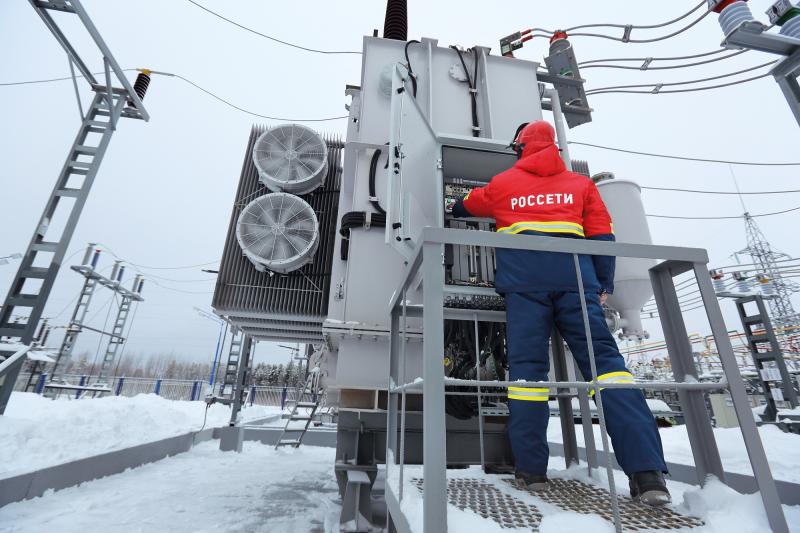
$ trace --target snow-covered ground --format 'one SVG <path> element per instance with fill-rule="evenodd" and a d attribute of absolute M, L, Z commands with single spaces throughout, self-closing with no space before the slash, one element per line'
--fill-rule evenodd
<path fill-rule="evenodd" d="M 140 395 L 133 397 L 113 396 L 91 399 L 53 401 L 33 393 L 13 392 L 4 416 L 0 417 L 0 478 L 22 473 L 82 458 L 199 430 L 203 425 L 205 405 L 202 401 L 172 401 L 152 394 Z M 219 404 L 214 404 L 208 410 L 205 428 L 219 427 L 226 424 L 230 416 L 230 408 Z M 278 407 L 253 406 L 243 409 L 242 416 L 244 420 L 259 418 L 281 412 Z"/>
<path fill-rule="evenodd" d="M 0 508 L 0 533 L 37 533 L 43 531 L 57 531 L 61 533 L 81 533 L 99 531 L 111 533 L 160 532 L 189 533 L 214 532 L 320 533 L 336 531 L 340 509 L 334 501 L 338 496 L 333 470 L 335 449 L 308 447 L 275 450 L 271 447 L 252 442 L 244 442 L 243 453 L 220 452 L 216 440 L 199 444 L 188 452 L 115 475 Z"/>
<path fill-rule="evenodd" d="M 800 435 L 785 433 L 772 425 L 758 428 L 774 478 L 800 484 Z M 715 428 L 714 433 L 724 469 L 730 472 L 752 475 L 752 471 L 740 429 L 736 428 Z M 680 464 L 695 465 L 688 439 L 687 426 L 681 425 L 660 429 L 666 461 Z M 562 442 L 561 427 L 557 419 L 551 419 L 548 428 L 548 442 Z M 593 426 L 597 449 L 601 451 L 602 447 L 599 425 Z M 580 426 L 576 426 L 576 435 L 579 447 L 584 445 L 583 433 Z"/>

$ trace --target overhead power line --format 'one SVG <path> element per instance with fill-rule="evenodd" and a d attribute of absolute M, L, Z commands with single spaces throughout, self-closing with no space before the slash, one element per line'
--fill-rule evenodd
<path fill-rule="evenodd" d="M 633 25 L 608 24 L 604 25 L 590 25 L 578 26 L 566 30 L 570 37 L 591 37 L 612 40 L 624 43 L 643 44 L 657 42 L 669 39 L 687 31 L 703 20 L 711 12 L 707 10 L 699 17 L 687 25 L 671 33 L 652 38 L 642 39 L 631 39 L 630 34 L 633 29 L 638 29 Z M 569 33 L 573 29 L 578 29 L 598 26 L 617 27 L 624 29 L 624 34 L 620 37 L 595 33 Z M 656 27 L 660 27 L 668 25 L 683 19 L 701 7 L 706 2 L 701 2 L 691 11 L 683 16 L 668 23 Z M 647 28 L 638 28 L 642 30 Z"/>
<path fill-rule="evenodd" d="M 204 6 L 193 0 L 186 0 L 191 4 L 220 19 L 248 32 L 267 39 L 287 46 L 305 51 L 310 52 L 328 55 L 361 55 L 363 52 L 355 51 L 339 51 L 323 50 L 311 48 L 285 41 L 257 31 L 232 20 Z"/>
<path fill-rule="evenodd" d="M 344 115 L 321 118 L 297 118 L 279 117 L 257 113 L 241 107 L 227 100 L 197 84 L 189 79 L 178 74 L 154 71 L 151 73 L 171 77 L 177 78 L 230 107 L 247 114 L 261 118 L 272 120 L 292 122 L 321 122 L 345 119 L 350 115 Z M 0 83 L 0 86 L 12 86 L 56 82 L 60 81 L 71 80 L 71 76 L 66 77 L 52 78 L 47 79 Z M 122 69 L 127 72 L 140 70 L 135 68 Z M 103 72 L 97 72 L 93 74 L 103 74 Z M 77 74 L 76 77 L 82 77 Z"/>
<path fill-rule="evenodd" d="M 743 54 L 750 50 L 741 50 L 727 55 L 706 60 L 675 65 L 661 66 L 650 67 L 650 63 L 656 60 L 653 58 L 645 58 L 640 66 L 615 65 L 611 64 L 590 64 L 579 67 L 583 70 L 591 68 L 601 68 L 620 69 L 642 71 L 664 70 L 679 69 L 702 65 L 724 60 Z"/>
<path fill-rule="evenodd" d="M 778 60 L 774 60 L 758 65 L 736 71 L 715 76 L 691 80 L 676 82 L 653 83 L 624 85 L 603 87 L 594 89 L 590 89 L 586 91 L 587 95 L 599 92 L 606 92 L 611 90 L 635 88 L 652 87 L 654 92 L 660 92 L 661 87 L 688 85 L 721 79 L 753 71 L 773 64 Z"/>
<path fill-rule="evenodd" d="M 726 48 L 719 48 L 712 51 L 696 54 L 683 56 L 663 57 L 646 57 L 624 58 L 607 58 L 583 61 L 578 63 L 579 68 L 585 65 L 598 63 L 622 61 L 638 62 L 653 61 L 676 61 L 680 60 L 693 59 L 715 55 L 728 51 Z"/>
<path fill-rule="evenodd" d="M 624 29 L 628 27 L 632 29 L 656 29 L 671 25 L 686 18 L 701 8 L 706 2 L 703 0 L 692 9 L 676 18 L 663 22 L 650 25 L 627 25 L 616 23 L 600 23 L 581 25 L 568 28 L 564 31 L 569 32 L 578 29 L 583 29 L 599 27 L 611 27 Z"/>
<path fill-rule="evenodd" d="M 770 75 L 768 72 L 760 75 L 731 82 L 701 87 L 685 89 L 676 89 L 661 91 L 654 91 L 620 90 L 615 89 L 611 90 L 597 90 L 591 93 L 587 92 L 587 94 L 597 95 L 602 94 L 620 93 L 629 94 L 647 94 L 651 95 L 670 94 L 693 92 L 697 92 L 733 86 L 753 81 L 764 78 Z"/>
<path fill-rule="evenodd" d="M 711 220 L 734 219 L 744 218 L 746 215 L 728 216 L 698 216 L 700 217 L 684 216 L 661 215 L 655 214 L 646 214 L 646 216 L 656 218 L 676 219 L 699 220 Z M 799 206 L 785 210 L 767 213 L 752 215 L 748 215 L 752 218 L 763 217 L 783 214 L 800 210 L 800 206 Z"/>
<path fill-rule="evenodd" d="M 680 156 L 638 151 L 575 141 L 568 141 L 568 144 L 572 144 L 606 150 L 644 156 L 680 160 L 711 163 L 728 164 L 748 166 L 800 166 L 800 162 L 755 162 L 726 160 Z"/>
<path fill-rule="evenodd" d="M 279 117 L 260 114 L 241 107 L 200 86 L 192 81 L 178 74 L 173 74 L 172 77 L 176 77 L 189 84 L 208 95 L 234 109 L 256 117 L 272 120 L 292 122 L 322 122 L 349 118 L 349 115 L 345 115 L 322 118 L 295 118 Z"/>
<path fill-rule="evenodd" d="M 700 190 L 691 189 L 673 188 L 657 187 L 641 186 L 642 189 L 649 190 L 680 192 L 701 194 L 724 195 L 770 195 L 779 194 L 800 193 L 800 189 L 792 190 L 764 191 L 739 192 L 737 191 L 722 191 Z"/>

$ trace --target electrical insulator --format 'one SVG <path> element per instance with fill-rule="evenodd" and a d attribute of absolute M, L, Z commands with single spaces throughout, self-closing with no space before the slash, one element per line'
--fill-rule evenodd
<path fill-rule="evenodd" d="M 790 0 L 778 0 L 765 12 L 769 17 L 771 23 L 780 27 L 780 34 L 786 36 L 800 39 L 800 11 L 800 7 L 793 5 Z"/>
<path fill-rule="evenodd" d="M 724 1 L 719 3 L 712 9 L 720 14 L 719 19 L 719 23 L 722 29 L 723 34 L 727 36 L 744 23 L 755 20 L 746 1 L 740 0 L 730 2 Z"/>
<path fill-rule="evenodd" d="M 152 71 L 145 69 L 141 69 L 135 81 L 133 88 L 140 100 L 143 100 L 149 86 L 151 79 L 150 75 Z M 135 107 L 135 105 L 130 99 L 127 104 L 132 107 Z"/>
<path fill-rule="evenodd" d="M 771 278 L 765 274 L 759 274 L 755 277 L 760 286 L 762 294 L 765 296 L 775 296 L 775 287 L 773 282 Z"/>
<path fill-rule="evenodd" d="M 737 291 L 742 293 L 746 293 L 750 292 L 750 282 L 745 274 L 740 272 L 734 272 L 733 275 L 734 279 L 736 282 L 736 287 Z"/>
<path fill-rule="evenodd" d="M 88 265 L 92 257 L 92 252 L 93 254 L 95 244 L 93 243 L 89 243 L 85 252 L 85 254 L 82 263 L 84 265 Z"/>
<path fill-rule="evenodd" d="M 96 269 L 99 259 L 101 252 L 100 248 L 95 251 L 94 257 L 92 258 L 91 267 L 94 271 Z"/>
<path fill-rule="evenodd" d="M 715 292 L 719 294 L 726 291 L 724 279 L 724 274 L 722 270 L 710 270 L 709 273 L 712 280 L 713 287 Z"/>

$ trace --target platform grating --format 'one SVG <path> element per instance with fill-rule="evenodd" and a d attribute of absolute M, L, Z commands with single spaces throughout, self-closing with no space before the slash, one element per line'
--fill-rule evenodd
<path fill-rule="evenodd" d="M 485 518 L 493 520 L 505 528 L 529 528 L 533 531 L 537 531 L 542 518 L 541 512 L 535 507 L 501 491 L 491 484 L 479 479 L 449 479 L 448 484 L 448 502 L 459 509 L 472 511 Z M 423 479 L 415 478 L 411 481 L 421 492 L 423 489 Z"/>
<path fill-rule="evenodd" d="M 448 503 L 462 510 L 469 510 L 485 518 L 493 520 L 505 528 L 526 528 L 538 533 L 543 514 L 537 507 L 501 490 L 486 480 L 473 478 L 448 479 Z M 610 495 L 607 490 L 575 480 L 551 479 L 547 490 L 532 491 L 518 485 L 514 479 L 503 478 L 510 486 L 528 493 L 544 502 L 572 512 L 597 515 L 613 523 Z M 626 497 L 619 497 L 620 511 L 624 531 L 658 531 L 696 528 L 705 524 L 697 518 L 679 514 L 668 508 L 653 508 L 634 501 Z M 424 480 L 414 477 L 411 481 L 422 493 Z"/>
<path fill-rule="evenodd" d="M 535 491 L 522 487 L 514 479 L 504 479 L 513 487 L 528 493 L 548 503 L 572 512 L 597 515 L 613 523 L 610 494 L 607 490 L 575 480 L 559 479 L 551 479 L 546 490 Z M 625 531 L 657 531 L 699 527 L 705 524 L 698 518 L 682 515 L 669 508 L 655 508 L 636 502 L 629 498 L 620 496 L 619 503 L 622 526 Z"/>

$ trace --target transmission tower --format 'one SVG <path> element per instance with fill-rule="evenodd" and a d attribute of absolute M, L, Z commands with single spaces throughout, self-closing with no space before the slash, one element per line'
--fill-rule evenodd
<path fill-rule="evenodd" d="M 774 326 L 778 335 L 786 338 L 789 334 L 798 330 L 800 325 L 800 318 L 795 310 L 791 301 L 791 296 L 800 290 L 797 284 L 783 278 L 777 261 L 791 258 L 786 254 L 773 250 L 769 242 L 761 231 L 756 222 L 746 211 L 744 215 L 747 241 L 747 247 L 738 253 L 746 253 L 752 257 L 752 261 L 760 272 L 766 275 L 772 282 L 774 289 L 774 297 L 768 300 Z"/>

